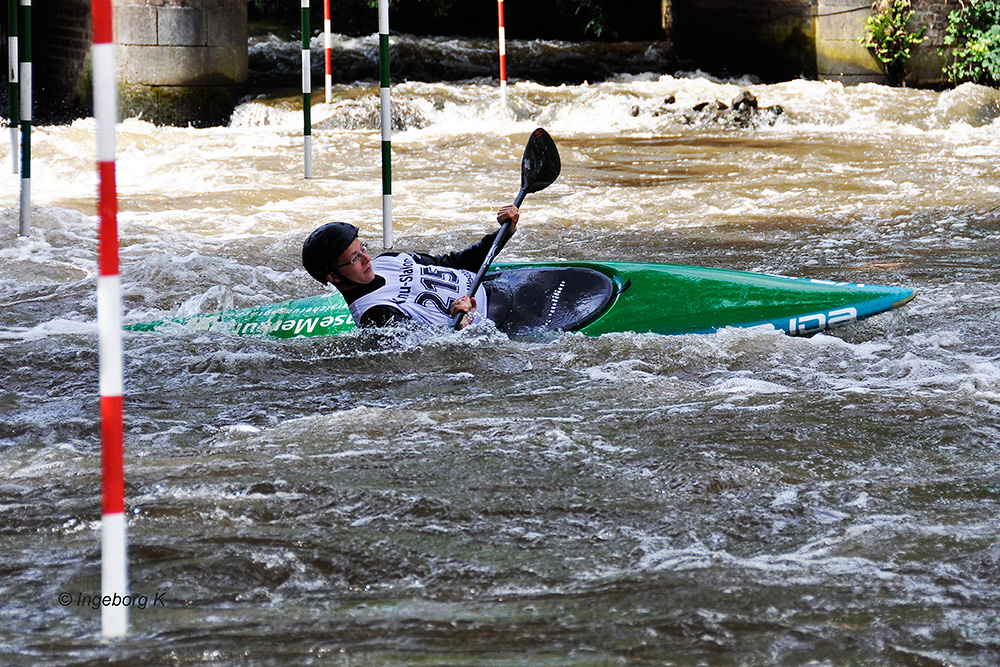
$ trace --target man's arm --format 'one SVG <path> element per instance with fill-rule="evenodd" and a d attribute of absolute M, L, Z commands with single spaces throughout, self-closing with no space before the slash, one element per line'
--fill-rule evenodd
<path fill-rule="evenodd" d="M 475 272 L 479 270 L 498 232 L 495 232 L 484 237 L 480 241 L 466 249 L 436 256 L 422 253 L 410 253 L 418 264 L 442 266 Z"/>
<path fill-rule="evenodd" d="M 410 253 L 418 263 L 422 264 L 443 266 L 477 272 L 481 267 L 499 231 L 485 236 L 477 243 L 463 250 L 436 256 L 419 253 Z M 515 232 L 519 215 L 518 209 L 512 205 L 507 205 L 500 209 L 497 219 L 500 224 L 510 220 L 511 224 L 506 237 L 502 240 L 497 252 L 499 253 Z"/>

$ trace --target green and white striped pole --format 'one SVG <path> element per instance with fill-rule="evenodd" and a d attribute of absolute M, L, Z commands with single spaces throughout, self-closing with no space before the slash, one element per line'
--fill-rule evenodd
<path fill-rule="evenodd" d="M 301 0 L 302 61 L 302 82 L 303 104 L 304 134 L 304 175 L 307 179 L 312 177 L 312 148 L 311 125 L 311 63 L 310 40 L 310 0 Z"/>
<path fill-rule="evenodd" d="M 21 137 L 21 178 L 19 235 L 27 236 L 30 230 L 31 216 L 30 173 L 30 140 L 32 116 L 32 51 L 31 0 L 20 0 L 22 12 L 20 24 L 20 47 L 22 52 L 20 64 L 20 115 Z"/>
<path fill-rule="evenodd" d="M 392 213 L 391 184 L 391 120 L 392 119 L 390 89 L 389 46 L 389 29 L 388 0 L 379 0 L 379 44 L 381 124 L 382 175 L 383 241 L 383 247 L 387 249 L 391 248 L 393 244 Z"/>
<path fill-rule="evenodd" d="M 10 132 L 12 173 L 19 173 L 18 163 L 19 143 L 18 130 L 19 118 L 19 53 L 18 18 L 19 0 L 8 0 L 8 44 L 9 106 Z"/>

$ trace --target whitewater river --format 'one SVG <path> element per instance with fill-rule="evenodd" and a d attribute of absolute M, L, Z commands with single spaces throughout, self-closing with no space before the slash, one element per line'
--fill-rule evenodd
<path fill-rule="evenodd" d="M 0 332 L 0 662 L 10 665 L 201 664 L 242 665 L 996 665 L 1000 656 L 1000 92 L 971 85 L 940 93 L 798 80 L 774 85 L 635 72 L 589 84 L 512 83 L 503 109 L 495 80 L 396 84 L 393 150 L 395 247 L 437 253 L 467 245 L 495 227 L 494 212 L 517 194 L 521 151 L 531 129 L 544 125 L 560 147 L 564 170 L 556 184 L 525 199 L 519 231 L 501 258 L 512 261 L 592 259 L 667 262 L 914 287 L 918 295 L 905 309 L 809 339 L 754 329 L 675 337 L 627 334 L 514 341 L 485 326 L 456 333 L 407 330 L 281 341 L 179 330 L 125 334 L 126 483 L 133 604 L 129 638 L 109 644 L 100 640 L 100 613 L 87 603 L 100 589 L 99 417 L 97 372 L 94 123 L 91 118 L 34 131 L 32 236 L 16 238 L 19 181 L 1 144 Z M 320 292 L 298 263 L 302 240 L 316 226 L 335 219 L 360 225 L 373 248 L 381 246 L 381 183 L 375 83 L 337 85 L 335 104 L 314 106 L 314 179 L 303 179 L 300 100 L 273 96 L 243 104 L 224 129 L 160 128 L 134 118 L 121 124 L 117 140 L 124 317 L 130 322 L 274 302 Z M 744 90 L 773 110 L 736 125 L 726 113 L 691 111 L 698 102 L 729 102 Z"/>

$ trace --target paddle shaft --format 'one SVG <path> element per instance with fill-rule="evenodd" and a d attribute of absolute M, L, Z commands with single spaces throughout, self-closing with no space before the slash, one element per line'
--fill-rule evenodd
<path fill-rule="evenodd" d="M 557 149 L 552 139 L 543 128 L 537 128 L 530 136 L 521 161 L 521 187 L 514 201 L 514 206 L 519 208 L 527 193 L 538 191 L 547 187 L 558 178 L 561 166 Z M 468 293 L 469 298 L 473 298 L 480 286 L 489 267 L 505 241 L 512 222 L 508 219 L 501 226 Z M 456 331 L 460 328 L 460 324 L 466 313 L 458 312 L 454 317 L 453 326 Z"/>
<path fill-rule="evenodd" d="M 490 266 L 505 238 L 512 222 L 508 219 L 502 225 L 482 264 L 468 293 L 469 297 L 473 297 L 480 286 Z M 527 188 L 522 188 L 515 199 L 514 206 L 519 207 L 527 193 Z M 460 322 L 466 314 L 465 312 L 458 312 L 453 319 L 453 327 L 458 331 Z"/>

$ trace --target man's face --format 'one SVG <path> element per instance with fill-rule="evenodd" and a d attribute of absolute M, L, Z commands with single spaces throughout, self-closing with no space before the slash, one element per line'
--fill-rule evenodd
<path fill-rule="evenodd" d="M 373 280 L 375 275 L 371 263 L 371 258 L 360 239 L 355 239 L 341 255 L 337 261 L 337 273 L 332 272 L 328 277 L 329 281 L 336 284 L 341 282 L 345 279 L 357 284 L 368 284 Z"/>

